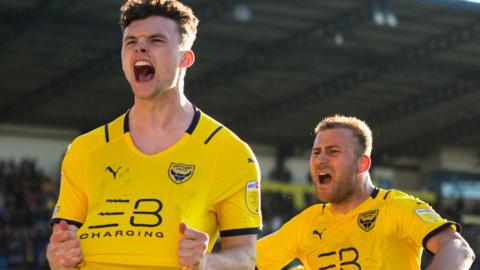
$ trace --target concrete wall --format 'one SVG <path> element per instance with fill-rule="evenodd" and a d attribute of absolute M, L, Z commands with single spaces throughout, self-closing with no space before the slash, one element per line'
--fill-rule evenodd
<path fill-rule="evenodd" d="M 480 155 L 479 150 L 466 148 L 459 148 L 445 147 L 440 153 L 440 167 L 446 170 L 459 171 L 469 173 L 480 173 Z"/>
<path fill-rule="evenodd" d="M 309 183 L 310 179 L 309 174 L 309 156 L 293 156 L 286 161 L 286 166 L 292 174 L 292 182 L 304 184 Z"/>
<path fill-rule="evenodd" d="M 16 126 L 4 125 L 0 125 L 0 160 L 11 160 L 18 161 L 22 159 L 34 159 L 39 169 L 54 179 L 58 179 L 59 170 L 61 161 L 69 143 L 79 133 L 69 130 L 51 129 Z"/>
<path fill-rule="evenodd" d="M 304 153 L 298 153 L 286 159 L 285 163 L 285 167 L 289 170 L 292 176 L 292 182 L 304 184 L 310 179 L 306 177 L 309 175 L 309 151 Z M 274 147 L 267 146 L 263 145 L 258 145 L 252 144 L 251 146 L 258 160 L 260 166 L 262 178 L 265 181 L 269 181 L 269 174 L 275 166 L 275 159 L 276 151 Z"/>

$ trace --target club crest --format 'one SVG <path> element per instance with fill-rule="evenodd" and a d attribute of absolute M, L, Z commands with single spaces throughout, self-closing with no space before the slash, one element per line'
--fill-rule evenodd
<path fill-rule="evenodd" d="M 195 165 L 189 165 L 180 163 L 176 163 L 172 162 L 169 167 L 168 172 L 169 177 L 174 183 L 179 184 L 183 183 L 190 179 L 193 175 L 195 167 Z"/>
<path fill-rule="evenodd" d="M 358 224 L 361 229 L 367 232 L 374 228 L 375 227 L 375 223 L 378 215 L 378 209 L 374 209 L 376 210 L 373 210 L 361 213 L 358 216 Z"/>

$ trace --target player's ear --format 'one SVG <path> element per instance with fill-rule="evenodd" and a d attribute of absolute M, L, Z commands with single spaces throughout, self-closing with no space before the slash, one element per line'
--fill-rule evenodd
<path fill-rule="evenodd" d="M 195 58 L 194 52 L 191 50 L 187 50 L 185 51 L 181 51 L 181 57 L 179 67 L 182 68 L 187 68 L 193 65 Z"/>
<path fill-rule="evenodd" d="M 366 155 L 362 155 L 358 160 L 358 164 L 357 169 L 358 167 L 358 173 L 362 173 L 367 172 L 370 168 L 371 164 L 371 160 L 370 157 Z"/>

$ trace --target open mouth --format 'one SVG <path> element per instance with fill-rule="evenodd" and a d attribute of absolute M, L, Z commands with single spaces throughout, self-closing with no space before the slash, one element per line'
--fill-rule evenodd
<path fill-rule="evenodd" d="M 326 173 L 318 173 L 318 180 L 320 184 L 327 184 L 331 182 L 332 180 L 332 178 L 330 174 Z"/>
<path fill-rule="evenodd" d="M 134 70 L 135 78 L 137 82 L 147 82 L 153 79 L 155 74 L 155 69 L 153 65 L 149 62 L 145 60 L 136 60 L 134 64 Z"/>

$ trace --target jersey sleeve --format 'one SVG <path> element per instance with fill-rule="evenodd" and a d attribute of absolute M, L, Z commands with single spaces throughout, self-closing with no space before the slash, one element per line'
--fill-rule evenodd
<path fill-rule="evenodd" d="M 63 219 L 67 221 L 68 223 L 76 225 L 80 227 L 83 223 L 85 219 L 87 211 L 87 198 L 85 189 L 84 172 L 80 161 L 81 157 L 81 153 L 79 147 L 74 141 L 69 147 L 62 162 L 61 177 L 60 190 L 58 200 L 53 213 L 51 223 L 52 224 L 56 223 Z"/>
<path fill-rule="evenodd" d="M 258 240 L 256 245 L 257 251 L 256 267 L 260 270 L 281 269 L 293 260 L 293 259 L 301 257 L 298 250 L 302 246 L 301 242 L 302 236 L 302 227 L 304 223 L 305 212 L 301 214 L 296 216 L 286 223 L 277 231 Z"/>
<path fill-rule="evenodd" d="M 248 234 L 259 234 L 262 224 L 260 198 L 260 187 L 261 181 L 258 163 L 253 153 L 248 148 L 235 153 L 231 153 L 237 157 L 228 161 L 230 169 L 221 178 L 223 194 L 228 194 L 223 199 L 216 204 L 216 209 L 220 232 L 220 236 L 234 236 Z"/>
<path fill-rule="evenodd" d="M 418 246 L 423 246 L 426 250 L 426 244 L 431 237 L 446 228 L 451 226 L 455 230 L 459 231 L 460 229 L 459 225 L 455 223 L 442 218 L 431 206 L 424 202 L 411 196 L 405 194 L 396 199 L 393 200 L 394 207 L 392 213 L 395 213 L 394 217 L 396 218 L 397 229 L 401 237 L 408 239 Z"/>

